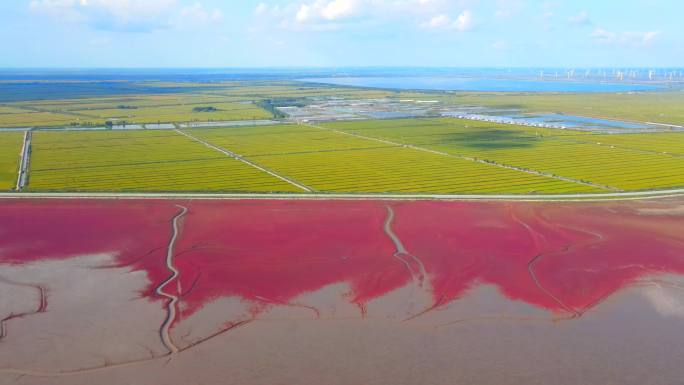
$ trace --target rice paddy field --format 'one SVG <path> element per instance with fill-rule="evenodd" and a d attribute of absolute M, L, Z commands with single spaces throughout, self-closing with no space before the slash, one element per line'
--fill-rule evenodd
<path fill-rule="evenodd" d="M 14 187 L 16 182 L 21 149 L 23 141 L 23 133 L 15 132 L 10 132 L 6 133 L 0 133 L 0 190 L 8 190 Z"/>
<path fill-rule="evenodd" d="M 659 189 L 684 187 L 684 133 L 624 134 L 596 134 L 584 132 L 505 125 L 446 118 L 442 119 L 402 119 L 327 123 L 318 126 L 292 124 L 177 130 L 34 131 L 31 152 L 28 191 L 255 192 L 305 192 L 295 184 L 307 186 L 311 191 L 335 193 L 532 194 L 587 193 Z M 0 133 L 2 190 L 10 190 L 16 182 L 22 132 Z M 246 161 L 230 156 L 220 150 L 235 154 Z M 282 179 L 265 172 L 261 168 L 271 171 Z"/>
<path fill-rule="evenodd" d="M 315 192 L 334 193 L 525 194 L 592 193 L 676 188 L 684 187 L 684 133 L 606 134 L 497 124 L 448 118 L 355 121 L 307 125 L 290 124 L 178 130 L 112 130 L 80 131 L 38 130 L 33 132 L 27 191 L 142 192 L 305 192 L 298 184 Z M 10 190 L 15 186 L 23 134 L 19 132 L 0 132 L 0 181 L 2 190 Z"/>
<path fill-rule="evenodd" d="M 180 122 L 193 121 L 241 120 L 262 119 L 273 118 L 272 114 L 256 106 L 252 102 L 233 103 L 219 102 L 221 103 L 210 102 L 210 103 L 170 106 L 136 107 L 129 107 L 79 110 L 75 112 L 91 115 L 100 120 L 126 121 L 132 123 Z M 216 111 L 202 112 L 194 111 L 195 109 L 212 108 Z"/>
<path fill-rule="evenodd" d="M 13 128 L 14 127 L 32 127 L 39 126 L 39 127 L 72 125 L 78 123 L 78 118 L 64 114 L 48 112 L 17 110 L 21 112 L 4 113 L 0 113 L 0 125 L 3 127 Z"/>
<path fill-rule="evenodd" d="M 319 191 L 328 192 L 402 193 L 527 193 L 598 192 L 600 189 L 541 176 L 428 152 L 351 136 L 311 126 L 269 126 L 255 128 L 190 130 L 193 134 L 211 143 L 238 153 L 246 158 Z"/>
<path fill-rule="evenodd" d="M 35 132 L 33 137 L 30 178 L 28 189 L 32 191 L 238 191 L 283 192 L 297 191 L 294 186 L 236 160 L 214 151 L 173 131 L 91 131 L 87 132 Z"/>
<path fill-rule="evenodd" d="M 436 99 L 451 103 L 510 108 L 517 108 L 530 112 L 554 112 L 621 120 L 629 120 L 641 122 L 654 122 L 666 124 L 684 125 L 684 91 L 647 92 L 631 92 L 606 94 L 564 93 L 464 93 L 456 95 L 442 96 L 435 96 Z"/>
<path fill-rule="evenodd" d="M 125 122 L 131 124 L 154 123 L 169 123 L 195 121 L 219 121 L 265 119 L 274 117 L 271 113 L 259 107 L 249 100 L 234 100 L 230 98 L 213 97 L 209 98 L 173 98 L 140 97 L 136 98 L 116 98 L 108 99 L 47 102 L 31 102 L 31 111 L 14 107 L 5 107 L 8 112 L 4 113 L 0 109 L 0 127 L 31 127 L 102 126 L 108 121 L 115 123 Z"/>
<path fill-rule="evenodd" d="M 330 123 L 323 126 L 333 129 L 369 137 L 389 140 L 399 143 L 413 145 L 454 155 L 476 158 L 499 164 L 546 173 L 592 183 L 616 190 L 636 190 L 679 187 L 684 186 L 684 133 L 613 134 L 609 135 L 566 130 L 546 129 L 452 119 L 407 119 L 382 121 Z"/>

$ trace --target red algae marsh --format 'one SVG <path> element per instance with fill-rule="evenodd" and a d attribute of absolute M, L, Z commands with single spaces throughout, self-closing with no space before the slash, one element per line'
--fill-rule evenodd
<path fill-rule="evenodd" d="M 673 384 L 681 380 L 684 339 L 684 199 L 596 202 L 325 201 L 309 200 L 92 200 L 3 200 L 0 207 L 0 384 L 119 384 L 123 383 L 206 384 L 478 384 L 489 383 L 522 384 Z"/>

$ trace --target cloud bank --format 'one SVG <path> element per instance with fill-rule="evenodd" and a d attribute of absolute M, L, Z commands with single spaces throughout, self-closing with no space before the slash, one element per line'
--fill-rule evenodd
<path fill-rule="evenodd" d="M 100 30 L 127 32 L 150 32 L 155 30 L 179 27 L 190 25 L 204 25 L 222 21 L 222 15 L 220 10 L 206 10 L 200 2 L 187 6 L 183 6 L 176 0 L 34 0 L 29 3 L 30 11 L 61 22 L 70 23 L 83 23 Z"/>

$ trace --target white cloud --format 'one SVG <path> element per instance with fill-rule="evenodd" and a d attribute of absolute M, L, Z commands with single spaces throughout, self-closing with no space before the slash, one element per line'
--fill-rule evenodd
<path fill-rule="evenodd" d="M 557 10 L 559 7 L 559 3 L 555 2 L 545 2 L 541 4 L 541 14 L 540 18 L 543 24 L 544 30 L 549 31 L 556 29 L 556 24 L 554 21 L 558 11 Z"/>
<path fill-rule="evenodd" d="M 465 31 L 471 29 L 473 26 L 473 19 L 472 12 L 468 10 L 465 10 L 458 16 L 453 26 L 456 29 L 460 31 Z"/>
<path fill-rule="evenodd" d="M 440 28 L 445 27 L 449 24 L 451 23 L 451 19 L 446 15 L 441 14 L 443 15 L 439 15 L 435 16 L 429 20 L 426 24 L 427 27 L 432 28 Z"/>
<path fill-rule="evenodd" d="M 592 38 L 598 43 L 603 44 L 610 44 L 614 43 L 616 37 L 615 33 L 605 30 L 601 28 L 596 28 L 589 36 Z"/>
<path fill-rule="evenodd" d="M 304 23 L 324 21 L 334 21 L 354 16 L 361 12 L 362 4 L 360 0 L 317 0 L 312 2 L 301 4 L 296 13 L 295 20 L 299 23 Z"/>
<path fill-rule="evenodd" d="M 596 28 L 589 36 L 597 43 L 603 45 L 627 46 L 630 47 L 649 47 L 661 33 L 660 31 L 636 32 L 629 31 L 620 33 L 613 32 L 600 28 Z"/>
<path fill-rule="evenodd" d="M 518 13 L 525 5 L 523 1 L 519 0 L 497 0 L 496 4 L 497 6 L 494 16 L 497 18 L 505 18 L 503 19 L 509 18 Z"/>
<path fill-rule="evenodd" d="M 271 5 L 264 3 L 258 4 L 254 10 L 255 20 L 255 28 L 269 28 L 275 26 L 286 29 L 309 31 L 335 30 L 343 28 L 357 28 L 361 25 L 377 25 L 387 22 L 402 22 L 408 25 L 418 25 L 420 21 L 431 15 L 446 13 L 450 13 L 455 6 L 470 0 L 322 0 L 302 0 Z"/>
<path fill-rule="evenodd" d="M 261 15 L 267 12 L 268 10 L 269 9 L 267 4 L 265 3 L 259 3 L 255 9 L 254 13 L 257 15 Z"/>
<path fill-rule="evenodd" d="M 571 16 L 568 18 L 568 22 L 573 25 L 578 26 L 589 26 L 593 25 L 593 23 L 590 18 L 589 14 L 585 11 L 581 11 L 579 14 Z"/>
<path fill-rule="evenodd" d="M 641 36 L 642 44 L 646 45 L 650 45 L 661 32 L 659 31 L 650 31 L 645 33 Z"/>
<path fill-rule="evenodd" d="M 473 28 L 474 24 L 472 11 L 468 10 L 464 10 L 454 19 L 445 14 L 441 14 L 434 16 L 429 20 L 421 25 L 425 28 L 453 30 L 461 32 L 467 31 Z"/>
<path fill-rule="evenodd" d="M 33 12 L 50 17 L 61 22 L 74 23 L 84 23 L 96 29 L 138 32 L 148 32 L 154 30 L 174 27 L 181 19 L 210 21 L 220 18 L 220 11 L 206 11 L 199 2 L 189 7 L 181 8 L 177 0 L 34 0 L 29 3 L 29 9 Z"/>
<path fill-rule="evenodd" d="M 217 9 L 212 11 L 205 9 L 201 3 L 194 3 L 196 4 L 181 9 L 177 17 L 174 18 L 173 23 L 174 25 L 182 27 L 192 27 L 207 26 L 213 24 L 219 23 L 224 19 L 221 11 Z"/>
<path fill-rule="evenodd" d="M 74 22 L 83 20 L 83 15 L 79 12 L 78 7 L 81 6 L 83 7 L 88 5 L 87 0 L 75 1 L 77 0 L 34 0 L 29 3 L 29 8 L 32 12 L 41 14 L 68 22 Z"/>
<path fill-rule="evenodd" d="M 302 23 L 307 21 L 311 19 L 311 8 L 308 4 L 304 4 L 300 6 L 299 10 L 298 10 L 295 18 L 297 22 Z"/>
<path fill-rule="evenodd" d="M 333 0 L 328 3 L 322 8 L 321 13 L 322 17 L 328 20 L 335 20 L 341 18 L 352 16 L 358 11 L 360 7 L 360 3 L 356 0 Z"/>

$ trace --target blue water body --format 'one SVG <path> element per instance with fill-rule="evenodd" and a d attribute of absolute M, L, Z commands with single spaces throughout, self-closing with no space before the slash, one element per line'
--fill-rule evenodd
<path fill-rule="evenodd" d="M 590 82 L 568 81 L 549 81 L 527 80 L 496 78 L 444 77 L 425 76 L 423 77 L 330 77 L 301 79 L 310 82 L 349 86 L 390 89 L 411 90 L 467 91 L 498 92 L 576 92 L 580 93 L 593 92 L 619 92 L 655 90 L 660 87 L 650 85 L 623 83 Z"/>
<path fill-rule="evenodd" d="M 522 117 L 524 119 L 531 122 L 540 123 L 552 123 L 561 124 L 568 127 L 599 128 L 611 128 L 634 129 L 642 129 L 655 128 L 649 125 L 630 122 L 611 120 L 580 116 L 556 114 L 544 114 L 535 116 L 523 115 L 515 116 L 514 118 Z"/>

